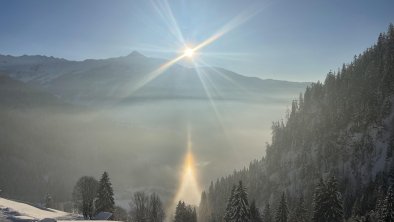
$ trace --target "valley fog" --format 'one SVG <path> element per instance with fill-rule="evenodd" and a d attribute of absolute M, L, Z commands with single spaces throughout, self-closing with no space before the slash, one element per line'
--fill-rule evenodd
<path fill-rule="evenodd" d="M 111 143 L 108 148 L 102 147 L 103 162 L 97 161 L 103 170 L 108 169 L 113 179 L 116 191 L 121 195 L 118 199 L 129 199 L 132 192 L 136 190 L 153 190 L 158 192 L 168 200 L 172 197 L 178 188 L 181 169 L 184 156 L 187 150 L 187 129 L 191 132 L 192 150 L 196 160 L 200 186 L 205 187 L 213 180 L 221 175 L 230 173 L 235 169 L 239 169 L 246 165 L 253 159 L 260 158 L 264 155 L 265 143 L 270 141 L 271 133 L 271 120 L 283 118 L 286 108 L 281 103 L 269 102 L 260 104 L 231 101 L 218 101 L 188 100 L 166 100 L 126 104 L 108 109 L 91 115 L 102 118 L 106 119 L 109 129 L 92 129 L 102 133 L 104 137 L 111 137 Z"/>
<path fill-rule="evenodd" d="M 41 107 L 19 111 L 2 111 L 2 121 L 6 127 L 2 128 L 2 139 L 3 147 L 15 147 L 9 150 L 5 149 L 2 156 L 3 174 L 9 177 L 7 181 L 3 181 L 4 187 L 31 200 L 40 200 L 49 190 L 57 200 L 67 201 L 70 197 L 72 188 L 79 177 L 85 175 L 99 176 L 103 171 L 108 171 L 114 186 L 116 197 L 120 204 L 126 207 L 134 191 L 141 190 L 157 191 L 165 201 L 170 201 L 178 188 L 182 162 L 186 153 L 188 127 L 191 133 L 192 151 L 196 159 L 198 180 L 200 188 L 205 188 L 211 181 L 246 165 L 253 159 L 260 158 L 264 155 L 265 143 L 270 141 L 271 131 L 271 120 L 283 118 L 286 108 L 284 98 L 276 98 L 263 103 L 254 103 L 225 100 L 221 101 L 197 100 L 162 100 L 125 104 L 98 110 L 89 109 L 65 110 Z M 23 185 L 10 189 L 21 177 L 33 181 L 35 185 L 30 186 L 35 192 L 25 190 Z M 7 160 L 7 156 L 18 156 Z"/>

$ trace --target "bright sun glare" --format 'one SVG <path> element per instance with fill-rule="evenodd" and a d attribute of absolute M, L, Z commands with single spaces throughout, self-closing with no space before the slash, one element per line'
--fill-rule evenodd
<path fill-rule="evenodd" d="M 184 55 L 187 57 L 192 58 L 194 54 L 194 49 L 190 48 L 186 48 L 184 51 Z"/>

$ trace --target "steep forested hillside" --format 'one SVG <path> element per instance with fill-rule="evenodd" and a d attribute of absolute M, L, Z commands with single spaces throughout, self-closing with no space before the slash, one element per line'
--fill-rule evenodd
<path fill-rule="evenodd" d="M 325 179 L 334 175 L 338 180 L 339 189 L 343 197 L 344 213 L 345 217 L 365 215 L 376 209 L 376 203 L 379 195 L 384 195 L 392 180 L 388 180 L 390 174 L 393 170 L 394 127 L 394 27 L 391 23 L 387 33 L 380 34 L 377 43 L 363 53 L 355 57 L 351 64 L 345 64 L 335 72 L 329 71 L 324 83 L 317 82 L 306 89 L 304 95 L 300 95 L 299 99 L 292 102 L 292 107 L 284 120 L 273 122 L 272 131 L 272 144 L 267 144 L 266 155 L 262 159 L 251 162 L 249 167 L 222 178 L 211 184 L 208 191 L 203 192 L 199 212 L 200 221 L 222 221 L 226 205 L 232 186 L 242 180 L 247 188 L 250 200 L 255 200 L 257 206 L 261 208 L 269 202 L 273 213 L 276 208 L 282 193 L 286 194 L 290 212 L 294 209 L 300 196 L 304 196 L 309 215 L 312 214 L 313 194 L 316 186 L 321 178 Z"/>

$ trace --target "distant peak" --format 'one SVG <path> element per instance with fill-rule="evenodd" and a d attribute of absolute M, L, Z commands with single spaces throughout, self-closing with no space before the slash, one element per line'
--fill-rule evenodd
<path fill-rule="evenodd" d="M 127 54 L 127 57 L 146 57 L 144 55 L 137 51 L 135 51 L 131 52 L 128 56 Z"/>

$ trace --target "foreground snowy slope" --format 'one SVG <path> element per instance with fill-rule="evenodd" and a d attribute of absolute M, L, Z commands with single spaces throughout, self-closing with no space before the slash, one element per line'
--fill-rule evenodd
<path fill-rule="evenodd" d="M 0 221 L 38 221 L 45 218 L 51 218 L 55 219 L 59 221 L 77 221 L 82 222 L 82 216 L 69 213 L 48 208 L 41 208 L 35 207 L 31 205 L 10 200 L 2 198 L 0 198 Z"/>

